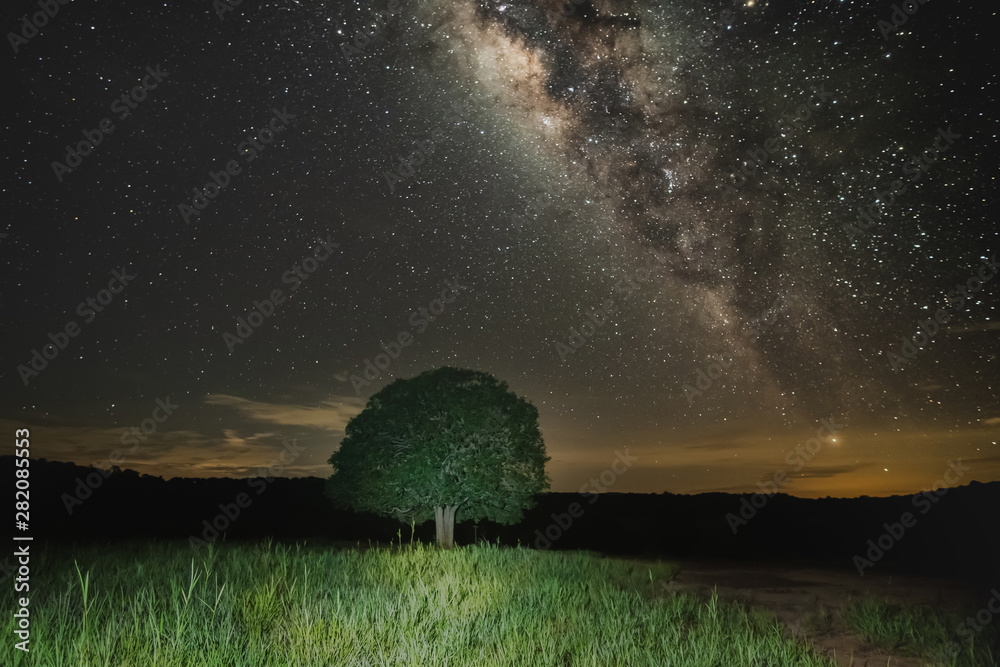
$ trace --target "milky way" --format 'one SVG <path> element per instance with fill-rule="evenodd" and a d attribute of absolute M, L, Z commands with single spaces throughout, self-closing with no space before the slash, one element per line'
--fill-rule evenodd
<path fill-rule="evenodd" d="M 604 4 L 516 3 L 490 1 L 444 5 L 433 14 L 434 35 L 455 57 L 444 61 L 467 74 L 460 86 L 477 86 L 500 105 L 505 114 L 518 113 L 527 133 L 540 133 L 539 150 L 562 161 L 566 172 L 589 189 L 613 224 L 606 233 L 629 239 L 665 258 L 671 276 L 665 294 L 682 294 L 697 302 L 697 318 L 718 341 L 715 353 L 741 359 L 732 375 L 752 384 L 765 403 L 793 405 L 789 385 L 802 386 L 807 410 L 843 411 L 862 396 L 878 393 L 880 382 L 872 381 L 862 393 L 856 384 L 859 359 L 849 359 L 828 321 L 833 319 L 816 284 L 801 264 L 818 264 L 826 251 L 789 240 L 787 219 L 796 210 L 786 189 L 791 181 L 777 182 L 778 160 L 792 163 L 785 172 L 802 169 L 786 154 L 829 116 L 836 94 L 814 95 L 813 90 L 824 90 L 823 74 L 799 76 L 800 95 L 767 103 L 787 117 L 749 119 L 738 110 L 751 93 L 737 68 L 722 65 L 697 43 L 698 29 L 668 27 L 673 16 L 623 3 Z M 740 332 L 780 302 L 782 322 L 756 340 Z M 775 156 L 761 159 L 763 175 L 739 176 L 739 169 L 758 171 L 745 151 L 762 149 L 769 140 Z M 674 297 L 661 317 L 683 308 Z M 794 124 L 803 104 L 808 110 Z"/>
<path fill-rule="evenodd" d="M 286 436 L 307 444 L 295 474 L 323 474 L 346 420 L 390 380 L 448 364 L 491 372 L 538 405 L 556 489 L 571 490 L 626 446 L 640 453 L 622 490 L 749 489 L 826 417 L 848 424 L 847 431 L 789 485 L 790 493 L 915 489 L 950 456 L 966 456 L 981 480 L 997 477 L 996 288 L 991 282 L 961 301 L 953 296 L 998 249 L 995 215 L 996 75 L 980 66 L 995 60 L 995 41 L 982 30 L 993 10 L 967 2 L 927 3 L 898 30 L 882 31 L 894 3 L 736 1 L 378 0 L 347 3 L 280 0 L 225 7 L 109 4 L 64 12 L 17 53 L 14 80 L 23 92 L 3 140 L 16 177 L 14 216 L 0 248 L 10 278 L 6 415 L 47 431 L 51 459 L 98 460 L 164 396 L 181 405 L 126 465 L 170 475 L 237 474 L 265 463 Z M 15 370 L 127 261 L 138 278 L 28 386 Z M 57 182 L 50 166 L 151 66 L 171 73 L 80 165 Z M 278 110 L 288 108 L 289 124 L 194 220 L 177 212 Z M 337 251 L 239 345 L 231 343 L 253 310 L 320 241 L 338 243 Z M 425 318 L 448 280 L 464 286 L 445 309 Z M 379 370 L 370 364 L 404 333 L 412 341 Z M 951 320 L 928 335 L 919 327 L 942 308 Z"/>

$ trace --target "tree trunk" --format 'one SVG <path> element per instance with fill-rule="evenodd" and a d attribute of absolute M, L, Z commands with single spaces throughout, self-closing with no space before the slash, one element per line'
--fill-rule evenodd
<path fill-rule="evenodd" d="M 454 525 L 457 505 L 451 505 L 449 506 L 435 506 L 436 537 L 438 543 L 442 548 L 449 549 L 454 546 Z"/>

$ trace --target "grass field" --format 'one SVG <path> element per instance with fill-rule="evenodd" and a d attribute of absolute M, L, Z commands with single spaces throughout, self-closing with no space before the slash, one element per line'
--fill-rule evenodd
<path fill-rule="evenodd" d="M 14 656 L 3 664 L 46 666 L 85 665 L 247 665 L 367 666 L 372 665 L 511 665 L 787 667 L 832 666 L 766 614 L 736 604 L 667 592 L 665 584 L 677 573 L 671 564 L 642 565 L 581 552 L 561 553 L 481 545 L 445 551 L 424 545 L 364 549 L 303 546 L 216 544 L 195 556 L 185 542 L 143 542 L 106 548 L 84 547 L 45 552 L 32 561 L 30 657 L 12 648 L 14 624 L 7 614 L 4 651 Z M 9 588 L 2 593 L 8 609 L 14 607 Z"/>
<path fill-rule="evenodd" d="M 997 644 L 997 630 L 995 625 L 986 626 L 979 634 L 969 631 L 966 639 L 956 629 L 968 618 L 977 616 L 971 608 L 966 615 L 953 610 L 927 606 L 908 607 L 873 598 L 863 598 L 849 604 L 842 612 L 846 624 L 865 640 L 873 645 L 896 654 L 914 656 L 928 659 L 930 664 L 960 665 L 972 667 L 998 665 L 997 658 L 989 646 Z"/>

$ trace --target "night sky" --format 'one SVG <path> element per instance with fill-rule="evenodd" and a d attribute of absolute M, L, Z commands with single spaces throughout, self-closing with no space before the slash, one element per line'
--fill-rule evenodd
<path fill-rule="evenodd" d="M 906 494 L 935 486 L 956 459 L 969 468 L 960 482 L 1000 480 L 1000 434 L 996 187 L 998 144 L 995 8 L 972 0 L 907 4 L 910 16 L 887 1 L 559 2 L 544 0 L 377 0 L 370 2 L 68 2 L 37 31 L 21 22 L 39 6 L 20 0 L 5 14 L 5 73 L 3 271 L 2 427 L 31 429 L 33 456 L 110 468 L 112 456 L 124 467 L 163 477 L 247 476 L 293 450 L 281 474 L 326 476 L 346 423 L 388 381 L 446 365 L 489 371 L 538 407 L 554 491 L 576 491 L 627 451 L 637 461 L 607 489 L 624 492 L 749 491 L 781 469 L 791 478 L 781 490 L 804 497 Z"/>

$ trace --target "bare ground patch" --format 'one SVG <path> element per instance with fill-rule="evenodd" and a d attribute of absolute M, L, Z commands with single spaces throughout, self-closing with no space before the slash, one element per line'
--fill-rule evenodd
<path fill-rule="evenodd" d="M 665 592 L 689 592 L 708 597 L 715 590 L 721 599 L 744 603 L 771 612 L 796 636 L 810 641 L 819 653 L 835 659 L 838 665 L 849 667 L 921 667 L 927 663 L 922 659 L 892 654 L 869 645 L 844 625 L 840 612 L 849 601 L 872 596 L 905 605 L 926 605 L 956 607 L 977 601 L 976 593 L 970 585 L 957 581 L 907 575 L 893 575 L 868 572 L 862 578 L 853 571 L 794 566 L 738 563 L 730 564 L 671 560 L 681 567 L 678 577 L 665 587 Z"/>

